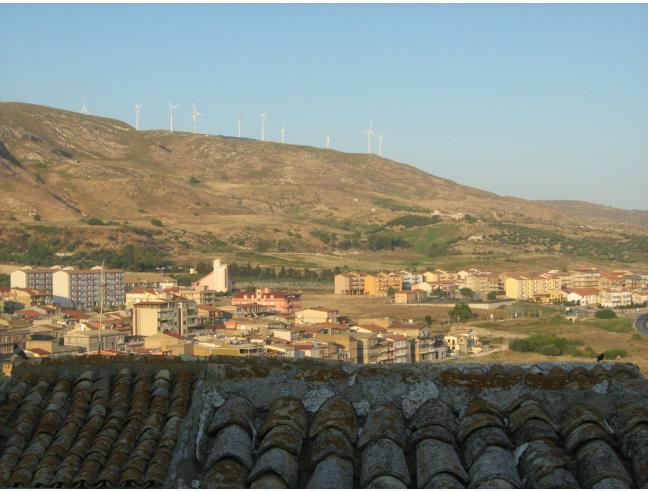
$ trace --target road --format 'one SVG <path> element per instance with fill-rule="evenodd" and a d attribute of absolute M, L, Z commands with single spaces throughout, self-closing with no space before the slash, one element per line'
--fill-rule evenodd
<path fill-rule="evenodd" d="M 635 329 L 641 333 L 648 335 L 648 313 L 644 313 L 635 319 L 634 324 Z"/>

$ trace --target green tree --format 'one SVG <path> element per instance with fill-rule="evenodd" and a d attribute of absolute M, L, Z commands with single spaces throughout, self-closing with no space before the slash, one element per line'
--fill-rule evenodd
<path fill-rule="evenodd" d="M 476 298 L 475 297 L 475 293 L 472 289 L 465 287 L 460 289 L 460 293 L 462 297 L 472 299 Z"/>
<path fill-rule="evenodd" d="M 4 274 L 0 273 L 0 287 L 9 287 L 10 285 L 10 275 L 8 274 Z"/>
<path fill-rule="evenodd" d="M 156 218 L 151 220 L 151 224 L 157 227 L 163 227 L 163 224 L 161 220 Z"/>
<path fill-rule="evenodd" d="M 433 320 L 431 316 L 430 315 L 426 315 L 424 319 L 426 328 L 430 328 L 432 326 Z"/>
<path fill-rule="evenodd" d="M 89 219 L 88 219 L 87 223 L 90 225 L 97 226 L 105 225 L 101 219 L 94 217 Z"/>
<path fill-rule="evenodd" d="M 487 294 L 487 299 L 490 301 L 495 301 L 497 298 L 497 292 L 493 291 L 492 291 Z"/>
<path fill-rule="evenodd" d="M 200 182 L 196 177 L 192 176 L 189 179 L 189 184 L 193 186 L 198 185 Z"/>
<path fill-rule="evenodd" d="M 461 320 L 471 319 L 473 316 L 472 310 L 470 308 L 467 303 L 460 303 L 455 305 L 453 309 L 449 310 L 449 315 L 452 320 L 460 319 Z"/>
<path fill-rule="evenodd" d="M 40 214 L 34 214 L 32 217 L 34 221 L 41 221 L 41 218 Z"/>

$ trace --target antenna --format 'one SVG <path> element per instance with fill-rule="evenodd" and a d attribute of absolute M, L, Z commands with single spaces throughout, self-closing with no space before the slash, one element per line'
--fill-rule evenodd
<path fill-rule="evenodd" d="M 86 104 L 86 99 L 84 96 L 83 100 L 83 104 L 81 109 L 81 113 L 84 114 L 90 114 Z"/>
<path fill-rule="evenodd" d="M 170 117 L 170 130 L 171 134 L 173 131 L 173 120 L 174 110 L 180 107 L 178 106 L 180 105 L 174 105 L 170 102 L 169 101 Z"/>
<path fill-rule="evenodd" d="M 267 119 L 267 115 L 266 113 L 262 113 L 260 114 L 261 122 L 261 141 L 265 141 L 265 120 Z"/>
<path fill-rule="evenodd" d="M 369 127 L 365 132 L 367 133 L 368 137 L 368 154 L 372 154 L 371 148 L 372 138 L 376 136 L 373 130 L 373 121 L 370 121 Z"/>
<path fill-rule="evenodd" d="M 384 132 L 378 136 L 378 154 L 381 158 L 382 157 L 382 153 L 384 138 Z"/>
<path fill-rule="evenodd" d="M 141 109 L 143 105 L 143 103 L 138 104 L 134 102 L 135 114 L 136 130 L 139 131 L 140 129 L 140 119 Z"/>
<path fill-rule="evenodd" d="M 281 143 L 284 144 L 285 142 L 285 138 L 286 132 L 284 127 L 283 124 L 280 131 L 281 135 Z"/>
<path fill-rule="evenodd" d="M 238 138 L 241 138 L 241 121 L 242 121 L 240 117 L 236 119 L 237 125 L 237 134 Z"/>
<path fill-rule="evenodd" d="M 193 133 L 196 134 L 197 132 L 197 120 L 198 116 L 200 116 L 204 115 L 204 114 L 197 111 L 195 104 L 193 106 L 192 116 L 193 124 Z"/>
<path fill-rule="evenodd" d="M 100 277 L 100 312 L 99 335 L 99 340 L 98 355 L 101 355 L 102 341 L 103 317 L 103 313 L 105 293 L 106 282 L 105 278 L 104 265 L 104 261 L 102 261 Z"/>

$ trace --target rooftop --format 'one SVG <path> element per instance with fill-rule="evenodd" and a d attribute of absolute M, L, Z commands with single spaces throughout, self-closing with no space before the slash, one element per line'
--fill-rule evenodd
<path fill-rule="evenodd" d="M 406 364 L 390 367 L 260 358 L 137 356 L 37 359 L 17 362 L 12 379 L 0 384 L 0 436 L 0 487 L 96 487 L 359 488 L 451 488 L 466 487 L 585 488 L 646 487 L 648 480 L 648 384 L 635 365 L 617 363 L 509 365 L 473 364 Z"/>

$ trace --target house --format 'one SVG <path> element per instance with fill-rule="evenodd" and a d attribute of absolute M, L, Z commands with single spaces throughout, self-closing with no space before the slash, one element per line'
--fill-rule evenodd
<path fill-rule="evenodd" d="M 595 305 L 599 304 L 599 289 L 595 288 L 567 288 L 563 290 L 564 296 L 568 302 L 573 302 L 582 305 Z"/>
<path fill-rule="evenodd" d="M 154 288 L 150 287 L 138 287 L 128 290 L 125 294 L 125 304 L 126 308 L 132 308 L 134 304 L 142 302 L 152 301 L 156 300 L 160 300 L 165 297 L 161 292 Z"/>
<path fill-rule="evenodd" d="M 7 320 L 3 318 L 0 318 L 0 355 L 5 354 L 13 354 L 13 345 L 17 344 L 24 347 L 26 342 L 30 339 L 31 332 L 28 323 L 23 320 L 13 319 Z"/>
<path fill-rule="evenodd" d="M 403 335 L 392 333 L 387 333 L 380 336 L 391 343 L 392 355 L 391 361 L 394 363 L 409 363 L 412 361 L 410 343 L 407 337 Z"/>
<path fill-rule="evenodd" d="M 222 264 L 220 259 L 213 259 L 213 271 L 204 276 L 193 284 L 201 289 L 199 290 L 205 290 L 223 293 L 232 290 L 232 282 L 229 276 L 228 265 Z"/>
<path fill-rule="evenodd" d="M 422 302 L 427 296 L 426 291 L 421 289 L 415 289 L 411 290 L 404 290 L 394 293 L 394 300 L 395 304 L 418 304 Z"/>
<path fill-rule="evenodd" d="M 422 273 L 411 272 L 407 271 L 401 271 L 400 274 L 402 281 L 402 289 L 411 289 L 414 284 L 420 283 L 424 281 L 424 277 Z"/>
<path fill-rule="evenodd" d="M 648 290 L 645 290 L 641 291 L 636 291 L 632 293 L 632 302 L 635 304 L 641 304 L 648 303 Z"/>
<path fill-rule="evenodd" d="M 133 334 L 137 336 L 151 336 L 166 332 L 174 332 L 179 330 L 177 315 L 176 304 L 172 301 L 156 300 L 152 301 L 139 302 L 133 305 L 133 319 L 132 324 Z"/>
<path fill-rule="evenodd" d="M 295 312 L 295 323 L 298 325 L 325 323 L 337 323 L 339 315 L 339 311 L 340 310 L 322 307 L 313 307 L 299 310 Z"/>
<path fill-rule="evenodd" d="M 421 282 L 412 285 L 412 289 L 416 289 L 424 291 L 427 297 L 428 296 L 429 297 L 432 293 L 434 289 L 431 283 L 427 282 Z"/>

